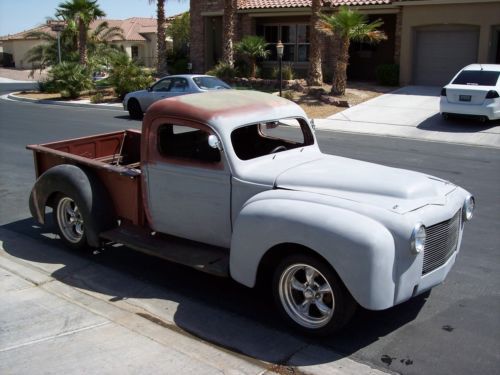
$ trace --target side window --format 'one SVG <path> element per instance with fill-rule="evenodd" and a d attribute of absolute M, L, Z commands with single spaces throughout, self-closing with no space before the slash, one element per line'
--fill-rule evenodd
<path fill-rule="evenodd" d="M 157 92 L 168 92 L 171 85 L 171 79 L 163 79 L 165 80 L 161 80 L 154 85 L 152 89 L 152 91 Z"/>
<path fill-rule="evenodd" d="M 178 92 L 176 93 L 183 92 L 187 92 L 188 90 L 188 83 L 186 79 L 182 78 L 175 78 L 173 79 L 172 80 L 172 84 L 170 88 L 170 92 Z"/>
<path fill-rule="evenodd" d="M 208 143 L 208 139 L 209 133 L 203 130 L 190 127 L 170 124 L 164 124 L 159 127 L 157 135 L 159 152 L 163 157 L 180 159 L 186 161 L 192 161 L 197 163 L 216 164 L 221 161 L 220 150 L 211 148 Z"/>

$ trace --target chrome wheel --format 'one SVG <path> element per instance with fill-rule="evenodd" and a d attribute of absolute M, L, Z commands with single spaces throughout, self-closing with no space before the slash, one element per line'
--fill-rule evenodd
<path fill-rule="evenodd" d="M 315 329 L 321 328 L 328 324 L 334 315 L 335 305 L 335 301 L 333 289 L 323 274 L 317 269 L 310 265 L 301 263 L 288 266 L 279 278 L 278 287 L 280 301 L 284 309 L 290 318 L 300 325 L 306 328 Z"/>
<path fill-rule="evenodd" d="M 68 242 L 76 244 L 80 242 L 84 235 L 84 221 L 80 210 L 74 201 L 74 200 L 68 197 L 63 197 L 58 202 L 56 210 L 56 216 L 61 235 L 63 235 Z"/>

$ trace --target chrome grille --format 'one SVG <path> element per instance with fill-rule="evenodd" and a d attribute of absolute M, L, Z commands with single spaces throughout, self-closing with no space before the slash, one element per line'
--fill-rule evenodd
<path fill-rule="evenodd" d="M 427 235 L 425 244 L 423 264 L 422 275 L 424 275 L 443 265 L 450 257 L 456 249 L 457 247 L 461 223 L 461 209 L 450 219 L 426 228 L 426 233 Z"/>

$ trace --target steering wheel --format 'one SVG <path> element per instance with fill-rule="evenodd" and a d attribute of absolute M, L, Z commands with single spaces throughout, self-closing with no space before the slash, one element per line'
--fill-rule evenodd
<path fill-rule="evenodd" d="M 269 153 L 270 154 L 276 153 L 277 152 L 285 151 L 288 149 L 285 146 L 281 145 L 278 146 L 272 149 Z"/>

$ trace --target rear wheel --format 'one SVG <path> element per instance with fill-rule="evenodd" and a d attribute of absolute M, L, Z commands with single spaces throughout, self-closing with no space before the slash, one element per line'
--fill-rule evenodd
<path fill-rule="evenodd" d="M 129 100 L 128 104 L 128 108 L 129 114 L 132 119 L 142 119 L 143 115 L 143 113 L 141 107 L 139 103 L 136 99 L 133 98 Z"/>
<path fill-rule="evenodd" d="M 53 212 L 59 235 L 66 245 L 75 249 L 82 249 L 87 247 L 87 241 L 85 223 L 85 219 L 81 209 L 77 204 L 73 198 L 60 193 L 56 200 L 55 208 Z"/>
<path fill-rule="evenodd" d="M 449 118 L 449 114 L 447 113 L 442 113 L 442 116 L 443 120 L 448 120 Z"/>
<path fill-rule="evenodd" d="M 290 324 L 303 333 L 320 336 L 331 334 L 339 330 L 348 322 L 355 310 L 356 304 L 342 282 L 330 266 L 320 259 L 307 255 L 298 254 L 285 258 L 276 269 L 273 280 L 273 292 L 275 301 L 281 313 Z"/>

